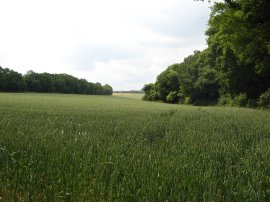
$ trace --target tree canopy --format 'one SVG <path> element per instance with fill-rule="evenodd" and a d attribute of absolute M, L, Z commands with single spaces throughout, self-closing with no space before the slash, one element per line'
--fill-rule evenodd
<path fill-rule="evenodd" d="M 84 79 L 79 79 L 70 75 L 66 74 L 58 74 L 40 73 L 36 73 L 30 70 L 24 76 L 14 71 L 7 68 L 4 69 L 0 66 L 0 91 L 13 92 L 21 92 L 25 91 L 34 92 L 43 92 L 49 93 L 53 92 L 57 93 L 82 94 L 111 95 L 113 91 L 112 87 L 107 84 L 103 86 L 99 83 L 91 83 Z"/>
<path fill-rule="evenodd" d="M 216 2 L 213 7 L 206 32 L 208 48 L 203 51 L 194 51 L 194 54 L 186 58 L 181 64 L 177 64 L 170 66 L 157 77 L 157 81 L 148 90 L 144 99 L 148 100 L 160 100 L 165 102 L 203 104 L 216 103 L 227 99 L 226 104 L 230 99 L 230 102 L 235 102 L 241 98 L 247 101 L 243 103 L 256 103 L 262 94 L 266 92 L 270 87 L 270 11 L 270 2 L 267 0 L 229 0 L 222 2 Z M 177 73 L 170 77 L 172 70 Z M 173 99 L 168 99 L 172 95 L 176 97 Z M 155 98 L 150 96 L 155 94 Z"/>

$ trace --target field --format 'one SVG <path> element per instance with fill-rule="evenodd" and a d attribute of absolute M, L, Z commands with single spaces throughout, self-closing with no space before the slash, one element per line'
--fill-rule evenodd
<path fill-rule="evenodd" d="M 100 201 L 270 201 L 270 111 L 239 108 L 211 107 L 196 107 L 147 102 L 141 101 L 136 97 L 123 95 L 109 96 L 65 95 L 55 94 L 16 94 L 0 93 L 0 198 L 4 201 Z"/>
<path fill-rule="evenodd" d="M 144 95 L 145 94 L 140 94 L 126 93 L 113 93 L 113 96 L 121 97 L 132 98 L 141 100 Z"/>

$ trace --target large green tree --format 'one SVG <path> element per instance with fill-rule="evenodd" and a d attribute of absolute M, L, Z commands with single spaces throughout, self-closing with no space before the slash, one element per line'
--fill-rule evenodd
<path fill-rule="evenodd" d="M 209 28 L 206 33 L 208 36 L 208 41 L 209 47 L 212 52 L 212 56 L 215 61 L 215 68 L 222 73 L 224 91 L 234 94 L 245 92 L 251 98 L 256 98 L 269 87 L 270 81 L 270 69 L 269 65 L 270 61 L 270 11 L 270 2 L 267 0 L 237 0 L 233 1 L 227 1 L 224 3 L 216 3 L 212 10 L 209 22 Z"/>
<path fill-rule="evenodd" d="M 151 100 L 159 100 L 167 102 L 185 102 L 185 99 L 194 104 L 204 104 L 211 103 L 218 100 L 223 100 L 228 98 L 230 102 L 240 103 L 243 105 L 256 101 L 269 94 L 270 82 L 270 0 L 226 0 L 222 2 L 215 1 L 211 14 L 208 28 L 206 32 L 207 38 L 208 48 L 203 51 L 196 51 L 191 55 L 184 59 L 184 62 L 169 67 L 157 77 L 157 81 L 153 84 L 145 86 L 145 98 L 151 98 Z"/>
<path fill-rule="evenodd" d="M 15 92 L 20 92 L 25 90 L 26 85 L 22 77 L 22 75 L 17 72 L 14 71 L 7 68 L 2 68 L 0 65 L 0 91 Z"/>

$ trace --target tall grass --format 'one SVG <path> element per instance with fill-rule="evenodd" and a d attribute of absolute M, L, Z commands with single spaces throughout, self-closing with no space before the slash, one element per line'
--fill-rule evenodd
<path fill-rule="evenodd" d="M 270 112 L 250 109 L 211 107 L 195 107 L 146 102 L 134 99 L 117 96 L 95 96 L 73 95 L 43 94 L 14 94 L 0 93 L 0 197 L 5 201 L 38 201 L 42 200 L 49 201 L 57 200 L 62 201 L 182 201 L 270 201 Z"/>

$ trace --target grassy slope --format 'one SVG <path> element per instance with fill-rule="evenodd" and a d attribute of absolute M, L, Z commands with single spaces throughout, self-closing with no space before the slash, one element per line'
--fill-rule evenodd
<path fill-rule="evenodd" d="M 270 199 L 270 112 L 249 109 L 208 107 L 195 107 L 146 102 L 120 96 L 97 96 L 46 94 L 8 94 L 0 93 L 0 197 L 5 200 L 32 199 L 36 200 L 45 199 L 50 201 L 56 198 L 65 200 L 74 199 L 131 201 L 136 200 L 162 201 L 213 200 L 217 201 L 230 200 L 236 201 L 249 199 L 253 201 Z"/>

